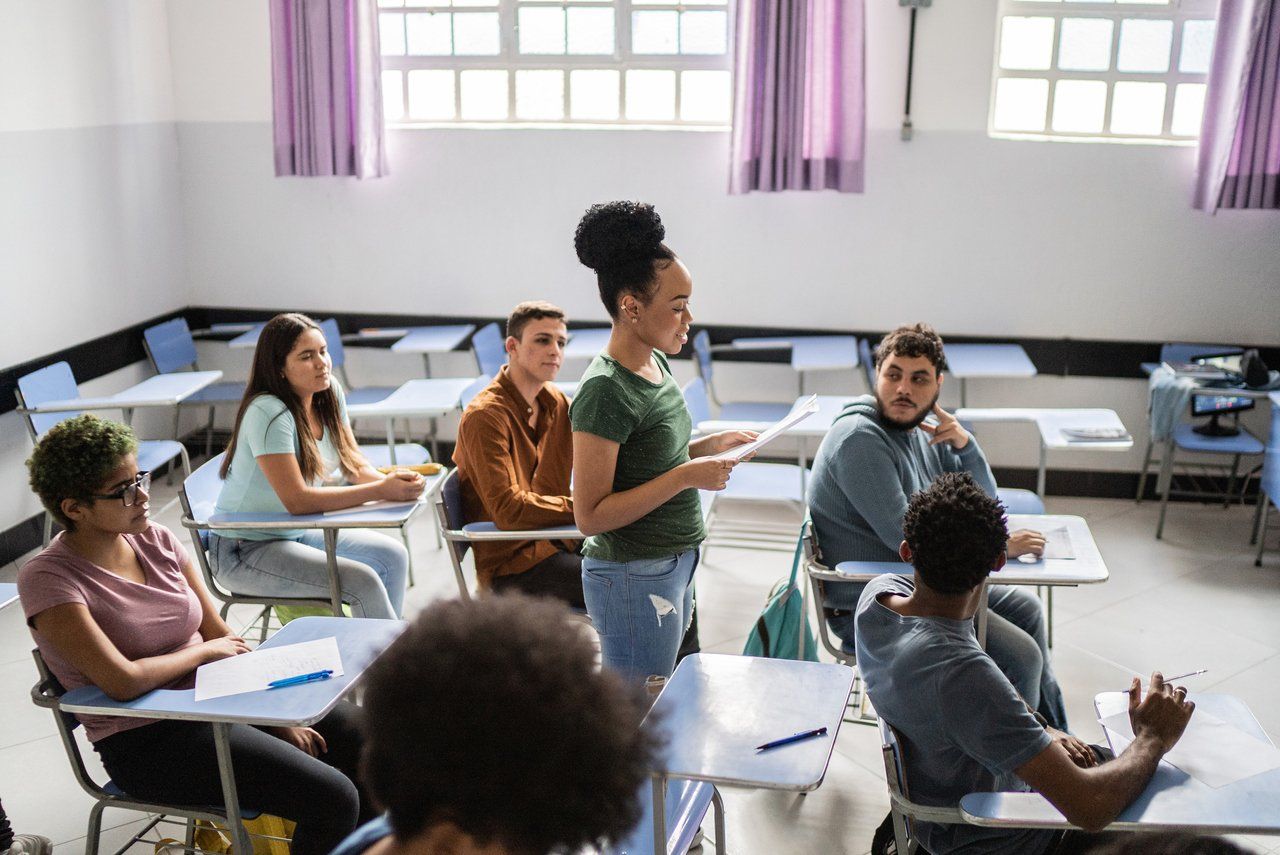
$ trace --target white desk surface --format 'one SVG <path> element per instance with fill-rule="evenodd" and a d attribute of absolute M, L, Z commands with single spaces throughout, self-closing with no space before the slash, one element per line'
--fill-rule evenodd
<path fill-rule="evenodd" d="M 352 508 L 338 513 L 297 515 L 262 513 L 214 513 L 199 523 L 199 527 L 216 532 L 221 529 L 260 529 L 264 530 L 295 529 L 397 528 L 401 527 L 428 506 L 432 497 L 442 484 L 449 470 L 443 469 L 438 474 L 426 476 L 423 494 L 416 503 Z"/>
<path fill-rule="evenodd" d="M 845 666 L 720 654 L 694 654 L 682 660 L 651 710 L 665 739 L 665 777 L 707 781 L 728 786 L 803 791 L 815 790 L 823 780 L 840 727 L 853 680 L 853 670 Z M 825 725 L 828 734 L 757 754 L 758 745 Z"/>
<path fill-rule="evenodd" d="M 790 348 L 791 352 L 791 365 L 797 371 L 836 370 L 857 368 L 859 361 L 856 337 L 848 335 L 816 335 L 812 336 L 758 337 L 733 339 L 732 345 L 733 349 L 741 350 Z"/>
<path fill-rule="evenodd" d="M 0 583 L 0 609 L 4 608 L 18 600 L 18 592 L 16 583 Z"/>
<path fill-rule="evenodd" d="M 261 333 L 266 324 L 265 322 L 256 323 L 239 335 L 228 342 L 228 347 L 234 349 L 250 349 L 255 348 Z"/>
<path fill-rule="evenodd" d="M 1073 439 L 1062 434 L 1063 428 L 1102 428 L 1128 430 L 1114 410 L 1097 408 L 960 408 L 955 411 L 956 418 L 969 422 L 1034 422 L 1039 430 L 1042 444 L 1048 449 L 1073 449 L 1078 450 L 1117 451 L 1129 449 L 1133 446 L 1132 436 L 1126 439 L 1101 441 Z"/>
<path fill-rule="evenodd" d="M 114 395 L 49 401 L 29 408 L 38 413 L 175 406 L 221 378 L 223 372 L 216 370 L 209 371 L 177 372 L 155 375 Z"/>
<path fill-rule="evenodd" d="M 973 378 L 1022 378 L 1035 376 L 1037 371 L 1024 349 L 1018 344 L 974 344 L 958 343 L 945 345 L 945 355 L 950 374 L 962 379 Z"/>
<path fill-rule="evenodd" d="M 409 328 L 406 335 L 392 345 L 391 350 L 398 353 L 441 353 L 455 350 L 476 328 L 471 324 L 460 324 Z"/>
<path fill-rule="evenodd" d="M 569 340 L 564 352 L 564 359 L 592 359 L 606 347 L 612 332 L 612 327 L 569 330 Z"/>
<path fill-rule="evenodd" d="M 1108 580 L 1109 572 L 1086 522 L 1082 517 L 1065 515 L 1008 515 L 1008 527 L 1010 531 L 1023 528 L 1043 531 L 1065 525 L 1072 543 L 1075 559 L 1043 559 L 1033 563 L 1024 563 L 1016 559 L 1009 560 L 1003 569 L 989 576 L 989 584 L 1064 586 L 1101 583 Z M 886 573 L 912 576 L 913 570 L 909 564 L 897 562 L 850 561 L 839 563 L 834 569 L 837 573 L 848 576 L 850 581 L 862 582 Z"/>
<path fill-rule="evenodd" d="M 1108 830 L 1150 831 L 1164 829 L 1217 834 L 1280 834 L 1280 770 L 1274 770 L 1218 788 L 1211 788 L 1162 760 L 1144 792 L 1122 812 Z M 967 822 L 987 827 L 1066 827 L 1065 817 L 1045 799 L 1037 793 L 971 793 L 962 798 L 959 806 Z M 1243 700 L 1228 694 L 1192 694 L 1198 712 L 1207 712 L 1259 738 L 1271 741 Z M 1120 693 L 1104 693 L 1094 698 L 1100 717 L 1119 710 L 1111 706 Z"/>
<path fill-rule="evenodd" d="M 350 419 L 442 416 L 458 409 L 462 393 L 476 381 L 478 377 L 438 378 L 408 380 L 383 400 L 369 403 L 348 405 L 348 415 Z"/>
<path fill-rule="evenodd" d="M 196 702 L 194 689 L 178 690 L 154 690 L 136 699 L 124 702 L 112 700 L 96 687 L 87 686 L 67 692 L 60 701 L 63 711 L 88 714 L 249 724 L 267 726 L 307 726 L 324 717 L 344 694 L 356 684 L 369 664 L 398 637 L 407 625 L 403 621 L 336 617 L 302 617 L 291 622 L 260 646 L 268 648 L 329 637 L 336 637 L 345 672 L 342 676 L 277 690 L 268 689 Z"/>

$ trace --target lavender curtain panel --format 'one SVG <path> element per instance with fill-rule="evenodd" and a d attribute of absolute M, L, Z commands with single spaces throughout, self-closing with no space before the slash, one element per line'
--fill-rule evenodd
<path fill-rule="evenodd" d="M 1280 84 L 1280 0 L 1221 0 L 1198 154 L 1198 166 L 1193 201 L 1194 207 L 1211 211 L 1224 208 L 1280 209 Z"/>
<path fill-rule="evenodd" d="M 734 66 L 734 119 L 731 139 L 729 192 L 833 189 L 842 192 L 862 192 L 864 184 L 865 122 L 865 0 L 741 0 L 737 14 L 737 39 Z"/>
<path fill-rule="evenodd" d="M 275 166 L 277 176 L 339 176 L 376 177 L 388 174 L 384 137 L 379 44 L 376 0 L 270 0 Z"/>

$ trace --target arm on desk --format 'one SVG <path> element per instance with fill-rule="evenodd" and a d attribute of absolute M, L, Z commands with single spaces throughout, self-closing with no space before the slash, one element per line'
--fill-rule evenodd
<path fill-rule="evenodd" d="M 348 486 L 330 487 L 314 487 L 304 480 L 295 454 L 290 453 L 259 455 L 255 460 L 287 511 L 293 515 L 312 514 L 355 507 L 371 500 L 412 501 L 421 495 L 425 481 L 419 474 L 401 470 L 389 473 L 376 481 Z"/>
<path fill-rule="evenodd" d="M 1178 741 L 1194 709 L 1194 704 L 1185 700 L 1185 690 L 1174 691 L 1157 673 L 1153 677 L 1148 695 L 1139 704 L 1140 681 L 1135 677 L 1130 693 L 1130 715 L 1135 736 L 1134 742 L 1116 759 L 1092 768 L 1081 768 L 1073 762 L 1065 747 L 1058 740 L 1015 771 L 1020 778 L 1050 801 L 1072 823 L 1088 831 L 1097 831 L 1109 824 L 1144 790 L 1154 773 L 1160 759 Z"/>
<path fill-rule="evenodd" d="M 527 530 L 574 524 L 572 499 L 566 495 L 545 495 L 523 488 L 511 451 L 510 438 L 503 423 L 483 410 L 478 409 L 466 413 L 460 423 L 454 457 L 455 464 L 473 485 L 496 527 L 503 530 Z"/>

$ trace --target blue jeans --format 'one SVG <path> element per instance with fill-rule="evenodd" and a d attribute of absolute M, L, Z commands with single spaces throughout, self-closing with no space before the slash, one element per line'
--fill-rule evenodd
<path fill-rule="evenodd" d="M 239 594 L 272 597 L 296 597 L 329 598 L 329 579 L 322 531 L 310 530 L 295 539 L 245 540 L 210 535 L 210 555 L 214 576 L 230 591 Z M 407 580 L 408 556 L 403 544 L 383 534 L 361 529 L 344 529 L 337 532 L 337 564 L 342 600 L 350 605 L 354 617 L 393 619 L 401 617 Z"/>
<path fill-rule="evenodd" d="M 582 563 L 583 589 L 587 610 L 600 637 L 603 665 L 636 682 L 643 682 L 648 675 L 671 676 L 681 643 L 692 617 L 693 605 L 693 577 L 700 555 L 696 548 L 669 557 L 613 562 L 584 557 Z"/>
<path fill-rule="evenodd" d="M 993 585 L 988 590 L 987 652 L 1030 707 L 1042 714 L 1051 726 L 1066 732 L 1067 719 L 1062 692 L 1052 671 L 1047 641 L 1047 625 L 1039 598 L 1024 587 Z M 854 645 L 854 613 L 843 611 L 828 621 L 829 627 L 850 650 Z"/>

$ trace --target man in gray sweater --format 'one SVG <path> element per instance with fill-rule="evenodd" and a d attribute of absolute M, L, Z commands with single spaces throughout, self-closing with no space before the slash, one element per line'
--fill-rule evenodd
<path fill-rule="evenodd" d="M 898 561 L 903 521 L 911 494 L 926 488 L 943 472 L 968 472 L 985 492 L 995 498 L 997 484 L 978 442 L 938 402 L 946 366 L 942 340 L 928 324 L 901 327 L 885 336 L 874 353 L 876 380 L 873 395 L 860 397 L 848 404 L 824 439 L 814 460 L 808 500 L 822 559 L 830 567 L 844 561 Z M 1060 689 L 1050 667 L 1045 620 L 1039 600 L 1024 587 L 990 586 L 987 651 L 1032 708 L 1038 710 L 1054 728 L 1067 730 L 1066 715 Z M 850 651 L 854 650 L 854 610 L 865 585 L 857 583 L 827 583 L 824 587 L 824 604 L 830 628 Z M 1008 557 L 1042 553 L 1045 540 L 1037 531 L 1012 531 L 1007 544 Z M 924 421 L 932 415 L 937 424 Z"/>

